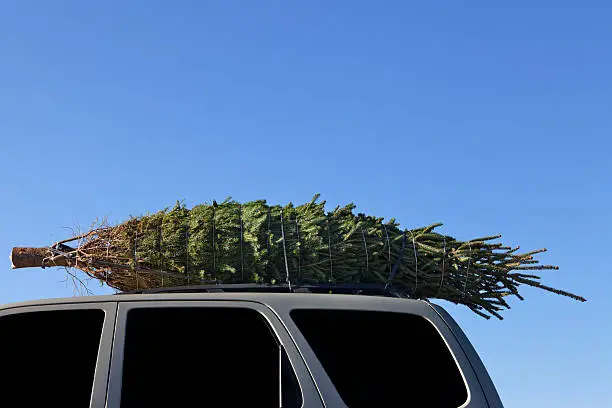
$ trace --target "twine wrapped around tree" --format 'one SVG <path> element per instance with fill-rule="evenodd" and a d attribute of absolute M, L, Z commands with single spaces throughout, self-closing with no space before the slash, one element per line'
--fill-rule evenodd
<path fill-rule="evenodd" d="M 384 222 L 382 218 L 353 213 L 355 206 L 351 204 L 326 212 L 317 194 L 310 202 L 302 205 L 271 206 L 262 200 L 241 204 L 228 199 L 222 203 L 202 204 L 189 209 L 179 202 L 173 208 L 130 219 L 118 225 L 97 227 L 84 234 L 41 248 L 14 248 L 11 256 L 13 268 L 63 266 L 76 268 L 116 289 L 123 291 L 151 288 L 218 283 L 304 284 L 311 283 L 379 283 L 415 298 L 437 298 L 468 306 L 474 312 L 488 319 L 492 315 L 502 319 L 498 312 L 510 307 L 504 298 L 510 294 L 523 299 L 518 290 L 521 285 L 533 286 L 584 302 L 582 297 L 541 284 L 533 271 L 559 269 L 550 265 L 540 265 L 533 257 L 546 249 L 518 253 L 518 249 L 493 242 L 501 236 L 490 236 L 464 241 L 433 232 L 440 224 L 404 231 L 394 219 Z"/>

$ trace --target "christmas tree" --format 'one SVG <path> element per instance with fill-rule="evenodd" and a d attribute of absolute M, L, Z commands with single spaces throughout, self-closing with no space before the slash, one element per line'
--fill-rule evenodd
<path fill-rule="evenodd" d="M 115 226 L 98 226 L 81 235 L 41 248 L 14 247 L 11 256 L 13 268 L 62 266 L 76 268 L 120 291 L 201 284 L 256 283 L 264 285 L 293 284 L 380 284 L 414 298 L 438 298 L 465 305 L 478 314 L 487 318 L 491 315 L 501 318 L 498 312 L 510 307 L 505 299 L 509 294 L 523 299 L 518 290 L 523 284 L 584 301 L 582 297 L 543 285 L 534 271 L 559 269 L 550 265 L 540 265 L 534 257 L 545 248 L 520 254 L 517 247 L 513 248 L 494 242 L 501 236 L 490 236 L 464 241 L 434 231 L 441 223 L 414 229 L 402 229 L 394 219 L 385 222 L 382 218 L 353 213 L 353 203 L 327 212 L 317 194 L 309 203 L 301 205 L 268 205 L 263 199 L 242 204 L 229 199 L 221 203 L 204 204 L 188 209 L 181 203 L 153 214 L 135 217 Z"/>

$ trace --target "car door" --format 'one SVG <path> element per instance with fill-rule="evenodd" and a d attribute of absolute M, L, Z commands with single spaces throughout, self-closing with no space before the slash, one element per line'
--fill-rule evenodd
<path fill-rule="evenodd" d="M 74 407 L 101 407 L 105 405 L 109 364 L 117 304 L 113 302 L 89 303 L 72 303 L 40 304 L 29 306 L 18 306 L 0 310 L 0 392 L 4 401 L 14 406 L 29 407 L 51 406 Z"/>
<path fill-rule="evenodd" d="M 107 407 L 126 408 L 141 406 L 207 406 L 322 407 L 321 398 L 298 351 L 283 325 L 269 308 L 255 301 L 204 300 L 119 301 L 110 372 Z"/>

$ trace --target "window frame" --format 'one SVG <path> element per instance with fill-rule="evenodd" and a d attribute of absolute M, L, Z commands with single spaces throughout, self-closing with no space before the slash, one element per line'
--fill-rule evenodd
<path fill-rule="evenodd" d="M 107 407 L 112 408 L 120 408 L 125 340 L 127 325 L 127 318 L 129 311 L 133 309 L 150 308 L 236 308 L 250 309 L 256 311 L 265 319 L 277 341 L 285 351 L 297 379 L 302 397 L 302 407 L 323 407 L 321 398 L 302 358 L 291 337 L 278 318 L 266 305 L 252 301 L 230 300 L 137 300 L 133 301 L 120 301 L 117 310 L 117 316 L 108 384 Z"/>
<path fill-rule="evenodd" d="M 451 329 L 434 308 L 427 301 L 385 298 L 365 299 L 361 296 L 341 295 L 346 297 L 339 303 L 336 298 L 323 294 L 311 294 L 309 298 L 275 299 L 269 302 L 270 307 L 275 310 L 291 334 L 305 361 L 320 392 L 326 406 L 341 407 L 347 407 L 310 346 L 290 316 L 291 311 L 297 309 L 327 309 L 357 311 L 371 311 L 414 314 L 422 317 L 431 323 L 441 336 L 457 366 L 463 379 L 467 392 L 467 401 L 458 408 L 480 408 L 489 406 L 478 377 L 469 359 L 464 350 L 469 345 L 463 345 Z"/>
<path fill-rule="evenodd" d="M 13 315 L 19 315 L 40 312 L 51 312 L 69 310 L 103 310 L 104 316 L 98 352 L 90 402 L 90 408 L 100 408 L 105 407 L 112 346 L 117 308 L 117 302 L 79 302 L 77 303 L 70 303 L 24 306 L 17 306 L 0 310 L 0 319 L 6 316 Z"/>

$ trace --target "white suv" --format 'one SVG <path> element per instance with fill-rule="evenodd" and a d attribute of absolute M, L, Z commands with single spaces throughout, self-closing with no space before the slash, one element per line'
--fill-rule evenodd
<path fill-rule="evenodd" d="M 333 288 L 332 292 L 303 287 L 290 289 L 291 293 L 275 293 L 274 289 L 262 291 L 255 285 L 218 285 L 210 287 L 177 288 L 119 295 L 46 300 L 0 306 L 0 389 L 4 400 L 14 406 L 111 407 L 344 407 L 502 407 L 501 401 L 485 368 L 471 344 L 453 319 L 440 307 L 426 301 L 379 296 L 375 292 L 353 288 Z"/>

